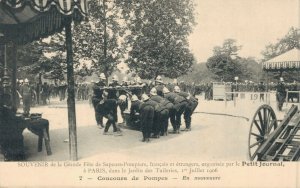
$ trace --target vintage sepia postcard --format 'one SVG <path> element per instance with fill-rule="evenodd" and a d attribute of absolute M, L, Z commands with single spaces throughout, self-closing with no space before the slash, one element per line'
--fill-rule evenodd
<path fill-rule="evenodd" d="M 0 0 L 0 187 L 255 187 L 278 187 L 299 188 L 300 131 L 300 0 L 94 0 Z"/>

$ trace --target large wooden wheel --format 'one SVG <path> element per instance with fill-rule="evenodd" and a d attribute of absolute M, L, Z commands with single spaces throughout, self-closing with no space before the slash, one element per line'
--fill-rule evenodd
<path fill-rule="evenodd" d="M 277 121 L 276 116 L 273 110 L 270 106 L 266 105 L 261 105 L 255 113 L 253 119 L 251 123 L 249 134 L 248 142 L 249 156 L 251 161 L 255 160 L 259 160 L 257 154 L 257 152 L 262 143 L 267 139 L 270 134 L 277 126 Z"/>

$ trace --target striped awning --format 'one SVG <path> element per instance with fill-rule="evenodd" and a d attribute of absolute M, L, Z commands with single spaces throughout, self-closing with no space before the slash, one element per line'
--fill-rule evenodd
<path fill-rule="evenodd" d="M 75 21 L 81 21 L 87 14 L 87 0 L 0 0 L 0 42 L 5 43 L 11 41 L 18 44 L 24 44 L 38 39 L 42 37 L 46 37 L 62 30 L 64 26 L 65 20 L 71 18 Z"/>
<path fill-rule="evenodd" d="M 263 70 L 269 71 L 288 70 L 300 70 L 300 50 L 295 48 L 291 50 L 274 58 L 262 63 L 263 67 Z"/>

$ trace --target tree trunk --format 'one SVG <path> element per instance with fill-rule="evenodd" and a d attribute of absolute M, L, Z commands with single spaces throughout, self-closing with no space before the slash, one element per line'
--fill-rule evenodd
<path fill-rule="evenodd" d="M 106 4 L 106 0 L 103 0 L 103 6 L 104 22 L 104 50 L 103 48 L 104 52 L 104 60 L 107 61 L 107 31 L 106 18 L 106 10 L 105 8 Z M 106 84 L 108 87 L 108 75 L 109 77 L 107 69 L 105 67 L 105 71 L 104 73 L 106 77 Z M 104 66 L 106 66 L 106 62 L 107 63 L 106 61 L 104 64 Z"/>

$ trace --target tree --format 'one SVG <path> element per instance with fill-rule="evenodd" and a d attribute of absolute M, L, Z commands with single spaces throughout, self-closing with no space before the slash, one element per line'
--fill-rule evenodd
<path fill-rule="evenodd" d="M 223 45 L 221 47 L 219 46 L 214 47 L 213 52 L 215 56 L 222 55 L 222 54 L 228 56 L 232 56 L 237 55 L 238 51 L 243 47 L 240 45 L 238 46 L 235 39 L 226 39 L 225 41 L 224 39 Z"/>
<path fill-rule="evenodd" d="M 119 10 L 114 1 L 102 0 L 89 0 L 90 13 L 88 21 L 83 21 L 81 24 L 73 25 L 73 51 L 74 53 L 73 58 L 75 71 L 75 75 L 85 76 L 90 75 L 94 72 L 98 73 L 103 72 L 108 78 L 115 69 L 118 63 L 120 63 L 125 51 L 120 44 L 120 39 L 124 33 L 124 29 L 121 27 Z M 56 79 L 62 79 L 62 73 L 66 70 L 65 57 L 65 49 L 64 30 L 61 33 L 57 33 L 48 38 L 45 43 L 41 40 L 33 43 L 37 47 L 33 47 L 41 51 L 35 61 L 27 64 L 29 66 L 21 69 L 27 70 L 27 73 L 32 74 L 36 72 L 51 72 L 46 75 Z M 82 59 L 87 59 L 92 61 L 92 66 L 82 65 L 80 63 Z M 43 55 L 45 53 L 52 54 L 50 58 Z M 22 53 L 27 53 L 24 49 Z"/>
<path fill-rule="evenodd" d="M 190 51 L 188 47 L 188 36 L 192 31 L 193 26 L 195 25 L 194 10 L 194 2 L 191 0 L 152 0 L 148 1 L 140 0 L 132 1 L 128 0 L 122 1 L 118 0 L 117 4 L 121 4 L 123 8 L 122 12 L 126 21 L 130 33 L 126 38 L 127 49 L 129 50 L 128 57 L 126 61 L 130 69 L 138 74 L 142 78 L 148 79 L 155 78 L 159 75 L 163 75 L 171 78 L 175 78 L 188 72 L 195 61 L 193 54 Z"/>
<path fill-rule="evenodd" d="M 233 81 L 234 77 L 236 76 L 240 76 L 242 73 L 242 67 L 238 60 L 238 58 L 233 59 L 233 55 L 238 55 L 238 52 L 241 48 L 241 46 L 237 46 L 235 40 L 233 39 L 226 39 L 223 43 L 223 45 L 214 47 L 213 52 L 213 56 L 208 59 L 206 64 L 208 69 L 218 76 L 220 80 L 225 81 Z"/>
<path fill-rule="evenodd" d="M 261 53 L 263 56 L 263 60 L 261 61 L 266 61 L 282 54 L 294 48 L 300 49 L 300 30 L 296 28 L 292 27 L 284 37 L 277 40 L 277 42 L 273 44 L 268 44 L 265 48 Z M 277 72 L 269 73 L 268 76 L 276 80 L 280 80 L 278 79 L 283 76 L 287 82 L 292 82 L 295 80 L 300 80 L 299 71 L 288 71 L 288 73 L 283 71 L 279 71 Z M 267 75 L 263 76 L 267 77 Z"/>
<path fill-rule="evenodd" d="M 191 72 L 188 74 L 182 76 L 177 79 L 182 80 L 183 80 L 187 82 L 187 83 L 191 83 L 193 82 L 197 84 L 209 83 L 215 81 L 219 80 L 218 79 L 217 75 L 216 75 L 210 71 L 207 67 L 205 63 L 197 63 L 199 64 L 194 64 L 192 67 L 192 72 Z"/>
<path fill-rule="evenodd" d="M 119 8 L 114 1 L 102 0 L 90 0 L 90 13 L 89 22 L 83 25 L 78 25 L 75 29 L 74 39 L 76 44 L 75 50 L 78 49 L 82 56 L 89 58 L 93 61 L 93 68 L 99 75 L 102 71 L 106 76 L 106 77 L 110 76 L 120 62 L 124 55 L 125 51 L 120 41 L 125 31 L 120 22 L 120 18 L 121 14 L 119 13 L 120 9 Z M 81 46 L 82 43 L 85 46 Z"/>
<path fill-rule="evenodd" d="M 272 58 L 282 54 L 294 48 L 300 49 L 300 33 L 299 29 L 292 27 L 284 37 L 280 39 L 274 44 L 268 44 L 265 48 L 261 53 L 263 56 L 263 61 L 266 61 Z"/>

